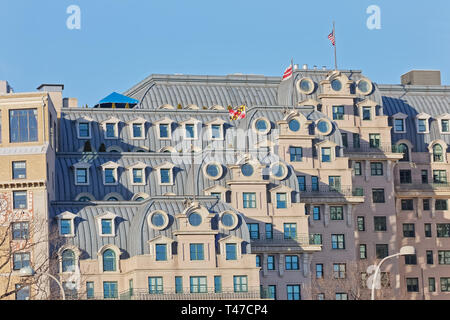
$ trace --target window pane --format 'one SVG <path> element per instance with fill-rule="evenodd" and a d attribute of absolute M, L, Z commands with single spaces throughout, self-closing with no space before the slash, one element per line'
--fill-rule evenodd
<path fill-rule="evenodd" d="M 27 192 L 25 191 L 14 191 L 13 194 L 13 208 L 16 209 L 26 209 L 27 207 Z"/>
<path fill-rule="evenodd" d="M 12 163 L 13 169 L 13 179 L 26 179 L 26 162 L 14 162 Z"/>

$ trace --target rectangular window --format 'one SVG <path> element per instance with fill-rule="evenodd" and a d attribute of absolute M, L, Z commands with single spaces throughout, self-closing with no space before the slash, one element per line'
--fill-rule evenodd
<path fill-rule="evenodd" d="M 421 178 L 422 184 L 428 184 L 429 180 L 428 182 L 428 170 L 422 170 L 421 173 Z"/>
<path fill-rule="evenodd" d="M 160 138 L 165 139 L 169 138 L 169 124 L 159 124 L 159 134 Z"/>
<path fill-rule="evenodd" d="M 447 184 L 447 172 L 444 170 L 433 170 L 433 183 L 438 184 Z"/>
<path fill-rule="evenodd" d="M 363 107 L 363 120 L 371 120 L 371 107 Z"/>
<path fill-rule="evenodd" d="M 424 227 L 425 233 L 425 237 L 427 238 L 431 238 L 432 236 L 432 228 L 431 224 L 425 224 Z"/>
<path fill-rule="evenodd" d="M 106 123 L 106 127 L 105 125 L 106 131 L 106 138 L 116 138 L 116 124 L 114 123 Z"/>
<path fill-rule="evenodd" d="M 363 259 L 361 260 L 366 259 L 367 259 L 367 246 L 365 244 L 361 244 L 359 245 L 360 259 Z"/>
<path fill-rule="evenodd" d="M 371 162 L 371 175 L 374 176 L 383 176 L 383 163 L 379 162 Z"/>
<path fill-rule="evenodd" d="M 286 270 L 299 270 L 299 261 L 298 256 L 285 256 L 285 266 Z"/>
<path fill-rule="evenodd" d="M 380 141 L 380 134 L 370 134 L 369 137 L 370 148 L 379 148 L 381 144 Z"/>
<path fill-rule="evenodd" d="M 13 233 L 12 231 L 13 239 L 14 240 L 25 240 L 29 239 L 29 223 L 27 222 L 19 222 L 17 223 L 13 223 L 12 227 Z"/>
<path fill-rule="evenodd" d="M 356 133 L 354 133 L 353 136 L 353 146 L 355 149 L 359 149 L 360 147 L 360 135 Z"/>
<path fill-rule="evenodd" d="M 143 169 L 133 169 L 133 183 L 137 184 L 145 182 L 143 180 Z"/>
<path fill-rule="evenodd" d="M 244 208 L 256 208 L 256 193 L 243 193 L 243 202 Z"/>
<path fill-rule="evenodd" d="M 284 223 L 284 239 L 297 239 L 297 224 L 295 223 Z"/>
<path fill-rule="evenodd" d="M 214 287 L 215 293 L 221 293 L 222 291 L 222 277 L 220 276 L 214 276 Z"/>
<path fill-rule="evenodd" d="M 430 200 L 428 199 L 423 199 L 423 210 L 425 211 L 429 211 L 430 209 Z"/>
<path fill-rule="evenodd" d="M 344 106 L 333 106 L 333 120 L 344 120 Z"/>
<path fill-rule="evenodd" d="M 320 206 L 314 206 L 313 209 L 313 220 L 317 221 L 321 220 L 321 213 Z"/>
<path fill-rule="evenodd" d="M 312 244 L 317 245 L 321 245 L 323 244 L 322 239 L 322 235 L 320 234 L 315 234 L 311 235 L 312 240 Z"/>
<path fill-rule="evenodd" d="M 194 139 L 195 137 L 195 131 L 194 133 L 195 125 L 193 124 L 187 124 L 185 125 L 186 131 L 186 138 L 189 139 Z"/>
<path fill-rule="evenodd" d="M 285 193 L 277 193 L 276 196 L 277 205 L 277 209 L 286 209 L 287 207 L 287 194 Z"/>
<path fill-rule="evenodd" d="M 25 161 L 21 161 L 19 162 L 12 162 L 13 175 L 13 179 L 26 179 L 26 163 Z"/>
<path fill-rule="evenodd" d="M 204 245 L 202 244 L 190 244 L 190 260 L 193 261 L 199 261 L 204 260 Z"/>
<path fill-rule="evenodd" d="M 222 133 L 221 132 L 222 130 L 222 126 L 220 125 L 212 125 L 211 127 L 212 139 L 220 139 L 222 137 Z"/>
<path fill-rule="evenodd" d="M 320 293 L 318 294 L 317 295 L 317 300 L 321 301 L 325 300 L 325 294 L 324 293 Z"/>
<path fill-rule="evenodd" d="M 300 290 L 300 285 L 287 285 L 287 296 L 288 300 L 299 300 L 301 299 Z"/>
<path fill-rule="evenodd" d="M 90 124 L 85 122 L 82 122 L 78 124 L 79 133 L 78 134 L 80 138 L 89 138 L 90 136 Z"/>
<path fill-rule="evenodd" d="M 114 184 L 116 183 L 116 179 L 115 174 L 116 169 L 106 168 L 104 172 L 105 172 L 105 184 Z"/>
<path fill-rule="evenodd" d="M 347 133 L 342 133 L 341 132 L 343 145 L 346 149 L 348 146 L 348 137 Z"/>
<path fill-rule="evenodd" d="M 150 277 L 148 278 L 149 294 L 162 294 L 163 292 L 163 278 L 161 277 Z"/>
<path fill-rule="evenodd" d="M 379 217 L 374 217 L 374 231 L 379 232 L 383 232 L 387 231 L 387 220 L 385 216 L 377 216 Z"/>
<path fill-rule="evenodd" d="M 417 255 L 413 254 L 415 255 L 407 255 L 403 256 L 405 257 L 405 265 L 416 265 L 417 263 Z"/>
<path fill-rule="evenodd" d="M 389 255 L 388 252 L 388 245 L 386 244 L 376 244 L 376 258 L 379 259 L 383 259 Z"/>
<path fill-rule="evenodd" d="M 437 237 L 442 238 L 450 238 L 450 224 L 437 224 Z"/>
<path fill-rule="evenodd" d="M 335 297 L 337 301 L 338 300 L 348 300 L 348 294 L 346 293 L 336 293 Z"/>
<path fill-rule="evenodd" d="M 405 123 L 404 119 L 395 119 L 395 131 L 398 132 L 404 132 L 405 130 Z"/>
<path fill-rule="evenodd" d="M 441 120 L 442 132 L 446 133 L 450 132 L 449 120 Z"/>
<path fill-rule="evenodd" d="M 114 299 L 118 298 L 118 283 L 116 282 L 103 282 L 103 286 L 104 296 L 105 299 Z"/>
<path fill-rule="evenodd" d="M 323 264 L 316 264 L 316 278 L 319 279 L 323 278 Z"/>
<path fill-rule="evenodd" d="M 435 204 L 435 209 L 438 210 L 446 210 L 448 209 L 447 200 L 440 199 L 436 199 Z"/>
<path fill-rule="evenodd" d="M 94 299 L 95 295 L 94 282 L 86 282 L 86 291 L 87 299 Z"/>
<path fill-rule="evenodd" d="M 418 131 L 419 133 L 423 133 L 427 131 L 427 120 L 425 119 L 418 119 Z"/>
<path fill-rule="evenodd" d="M 256 240 L 260 238 L 259 225 L 258 223 L 249 223 L 247 224 L 249 231 L 250 235 L 250 239 L 252 240 Z"/>
<path fill-rule="evenodd" d="M 429 250 L 426 251 L 426 256 L 427 264 L 432 265 L 434 264 L 434 260 L 433 251 Z"/>
<path fill-rule="evenodd" d="M 290 147 L 290 161 L 293 162 L 302 162 L 302 158 L 303 150 L 301 147 Z"/>
<path fill-rule="evenodd" d="M 268 255 L 267 258 L 267 269 L 270 270 L 275 270 L 275 257 L 272 255 Z"/>
<path fill-rule="evenodd" d="M 171 182 L 171 170 L 169 169 L 160 169 L 161 180 L 161 184 L 167 184 Z"/>
<path fill-rule="evenodd" d="M 10 110 L 9 113 L 10 142 L 14 143 L 33 142 L 38 141 L 38 130 L 37 113 L 37 109 L 23 109 L 19 110 Z"/>
<path fill-rule="evenodd" d="M 207 293 L 207 277 L 203 276 L 197 277 L 190 277 L 190 292 L 193 293 Z"/>
<path fill-rule="evenodd" d="M 330 207 L 330 216 L 331 220 L 344 220 L 343 209 L 343 207 L 341 206 L 334 206 Z"/>
<path fill-rule="evenodd" d="M 143 124 L 133 124 L 133 138 L 143 138 Z"/>
<path fill-rule="evenodd" d="M 268 298 L 271 299 L 275 300 L 277 299 L 276 290 L 276 285 L 269 285 L 268 288 L 269 295 Z"/>
<path fill-rule="evenodd" d="M 358 231 L 365 231 L 365 217 L 361 216 L 360 216 L 358 217 L 357 218 L 357 225 Z"/>
<path fill-rule="evenodd" d="M 27 192 L 25 191 L 14 191 L 13 194 L 13 209 L 27 209 Z"/>
<path fill-rule="evenodd" d="M 14 253 L 13 256 L 13 270 L 18 271 L 16 270 L 20 270 L 25 267 L 29 267 L 30 265 L 30 253 Z"/>
<path fill-rule="evenodd" d="M 16 291 L 17 289 L 15 296 L 15 300 L 22 301 L 31 299 L 30 298 L 30 286 L 25 286 L 20 284 L 16 284 L 15 287 Z"/>
<path fill-rule="evenodd" d="M 312 176 L 311 179 L 312 185 L 312 189 L 313 193 L 315 191 L 319 191 L 319 178 L 316 176 Z"/>
<path fill-rule="evenodd" d="M 329 176 L 329 185 L 330 191 L 336 191 L 340 192 L 341 190 L 341 177 L 339 176 Z"/>
<path fill-rule="evenodd" d="M 105 235 L 111 235 L 112 233 L 112 219 L 101 219 L 101 224 L 102 234 Z"/>
<path fill-rule="evenodd" d="M 265 226 L 265 231 L 266 239 L 273 239 L 273 225 L 270 223 L 266 223 Z"/>
<path fill-rule="evenodd" d="M 331 148 L 323 148 L 321 149 L 322 151 L 322 162 L 331 162 Z"/>
<path fill-rule="evenodd" d="M 235 276 L 233 277 L 234 291 L 235 293 L 246 292 L 248 292 L 248 281 L 247 276 Z"/>
<path fill-rule="evenodd" d="M 298 176 L 297 179 L 299 187 L 299 190 L 302 191 L 306 191 L 306 177 L 304 176 Z"/>
<path fill-rule="evenodd" d="M 237 260 L 237 244 L 226 244 L 226 260 Z"/>
<path fill-rule="evenodd" d="M 343 234 L 333 234 L 332 237 L 332 249 L 339 250 L 341 250 L 345 249 L 345 239 Z"/>
<path fill-rule="evenodd" d="M 61 235 L 68 235 L 72 234 L 72 220 L 70 219 L 62 219 L 60 221 L 60 225 L 61 229 L 60 231 Z"/>
<path fill-rule="evenodd" d="M 88 169 L 86 168 L 77 168 L 76 171 L 76 183 L 79 184 L 87 184 L 88 182 Z"/>
<path fill-rule="evenodd" d="M 372 190 L 373 196 L 373 203 L 385 203 L 385 193 L 384 189 L 374 189 Z"/>
<path fill-rule="evenodd" d="M 261 257 L 260 255 L 256 255 L 256 267 L 261 267 Z"/>
<path fill-rule="evenodd" d="M 429 292 L 435 292 L 436 290 L 436 283 L 435 278 L 428 278 L 428 284 L 429 284 L 428 288 Z"/>
<path fill-rule="evenodd" d="M 180 276 L 176 276 L 175 279 L 175 293 L 178 294 L 182 294 L 183 292 L 183 277 Z"/>
<path fill-rule="evenodd" d="M 450 278 L 448 277 L 446 278 L 440 278 L 441 290 L 441 292 L 450 292 Z"/>
<path fill-rule="evenodd" d="M 414 210 L 413 199 L 402 199 L 401 202 L 401 209 L 405 211 L 410 211 Z"/>
<path fill-rule="evenodd" d="M 361 162 L 354 162 L 354 170 L 355 176 L 361 176 L 362 174 L 362 167 Z"/>
<path fill-rule="evenodd" d="M 346 264 L 333 264 L 333 271 L 334 279 L 345 279 L 346 277 Z"/>
<path fill-rule="evenodd" d="M 167 261 L 167 244 L 157 244 L 155 245 L 156 253 L 156 261 Z"/>
<path fill-rule="evenodd" d="M 418 278 L 406 278 L 407 292 L 419 292 L 419 283 Z"/>
<path fill-rule="evenodd" d="M 438 251 L 438 260 L 440 265 L 450 265 L 450 250 L 446 250 L 442 251 Z"/>

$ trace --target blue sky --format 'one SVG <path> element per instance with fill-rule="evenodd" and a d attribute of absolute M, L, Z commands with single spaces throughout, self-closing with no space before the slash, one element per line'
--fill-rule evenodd
<path fill-rule="evenodd" d="M 234 73 L 262 74 L 270 76 L 281 76 L 293 57 L 295 63 L 330 67 L 334 65 L 333 49 L 327 37 L 332 28 L 332 20 L 336 21 L 339 68 L 362 70 L 366 76 L 379 83 L 399 83 L 401 74 L 413 69 L 441 69 L 443 84 L 450 85 L 450 0 L 415 1 L 363 0 L 319 1 L 255 0 L 149 0 L 0 0 L 0 28 L 1 32 L 0 79 L 7 79 L 16 91 L 33 91 L 40 83 L 63 83 L 65 87 L 64 95 L 78 98 L 81 105 L 92 105 L 113 91 L 123 92 L 152 73 L 174 73 L 224 75 Z M 67 7 L 74 4 L 81 8 L 81 30 L 70 30 L 66 27 Z M 369 16 L 366 12 L 368 5 L 378 5 L 381 10 L 381 30 L 369 30 L 365 24 Z"/>

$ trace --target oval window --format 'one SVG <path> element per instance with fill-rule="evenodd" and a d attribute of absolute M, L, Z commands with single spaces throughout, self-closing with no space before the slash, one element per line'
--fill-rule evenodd
<path fill-rule="evenodd" d="M 324 121 L 320 121 L 318 125 L 317 126 L 319 131 L 323 134 L 325 134 L 329 132 L 330 126 L 328 123 L 329 122 Z"/>
<path fill-rule="evenodd" d="M 365 94 L 369 93 L 370 89 L 370 85 L 368 81 L 364 80 L 360 80 L 358 84 L 358 88 L 361 92 Z"/>
<path fill-rule="evenodd" d="M 257 130 L 257 131 L 262 132 L 266 132 L 268 129 L 268 125 L 267 121 L 260 119 L 259 121 L 258 119 L 255 125 L 255 126 Z"/>
<path fill-rule="evenodd" d="M 294 132 L 296 132 L 300 130 L 300 125 L 299 121 L 298 121 L 294 119 L 289 122 L 289 129 Z"/>
<path fill-rule="evenodd" d="M 222 224 L 226 227 L 232 227 L 234 225 L 235 221 L 235 219 L 233 215 L 229 213 L 226 213 L 222 215 L 221 220 Z"/>
<path fill-rule="evenodd" d="M 244 176 L 248 177 L 253 175 L 254 171 L 253 166 L 249 164 L 244 164 L 241 168 L 241 170 Z"/>
<path fill-rule="evenodd" d="M 312 85 L 310 81 L 306 79 L 302 79 L 304 80 L 301 80 L 300 84 L 300 88 L 303 92 L 308 93 L 306 92 L 311 92 L 312 88 Z"/>
<path fill-rule="evenodd" d="M 331 86 L 334 91 L 340 91 L 342 88 L 342 84 L 340 80 L 339 80 L 336 79 L 331 82 Z"/>
<path fill-rule="evenodd" d="M 162 227 L 165 223 L 165 216 L 163 214 L 159 213 L 154 213 L 151 219 L 152 224 L 157 227 Z"/>
<path fill-rule="evenodd" d="M 195 227 L 199 226 L 200 225 L 202 221 L 202 217 L 197 213 L 194 213 L 190 214 L 188 219 L 190 224 Z"/>
<path fill-rule="evenodd" d="M 215 178 L 216 177 L 220 174 L 220 171 L 219 167 L 215 164 L 211 164 L 207 165 L 206 171 L 208 175 Z"/>
<path fill-rule="evenodd" d="M 276 164 L 272 166 L 272 175 L 278 178 L 280 178 L 284 176 L 285 174 L 285 169 L 283 165 L 279 164 Z"/>

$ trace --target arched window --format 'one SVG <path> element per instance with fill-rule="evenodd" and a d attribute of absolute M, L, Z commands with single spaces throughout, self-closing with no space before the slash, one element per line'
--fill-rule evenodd
<path fill-rule="evenodd" d="M 78 201 L 83 202 L 88 202 L 92 200 L 90 198 L 86 196 L 81 196 L 83 197 L 80 197 Z"/>
<path fill-rule="evenodd" d="M 69 250 L 65 250 L 62 254 L 62 272 L 73 272 L 75 269 L 75 253 L 71 250 L 67 249 Z"/>
<path fill-rule="evenodd" d="M 113 196 L 114 197 L 109 197 L 107 200 L 107 201 L 116 202 L 120 200 L 118 198 Z"/>
<path fill-rule="evenodd" d="M 436 162 L 442 162 L 444 161 L 443 154 L 443 149 L 441 145 L 439 144 L 437 144 L 433 146 L 433 161 Z"/>
<path fill-rule="evenodd" d="M 407 145 L 405 144 L 400 144 L 399 147 L 399 152 L 402 153 L 403 153 L 403 157 L 400 161 L 406 162 L 410 161 L 409 156 L 409 149 Z"/>
<path fill-rule="evenodd" d="M 103 271 L 116 271 L 116 255 L 114 251 L 110 249 L 107 249 L 103 254 Z"/>

